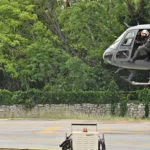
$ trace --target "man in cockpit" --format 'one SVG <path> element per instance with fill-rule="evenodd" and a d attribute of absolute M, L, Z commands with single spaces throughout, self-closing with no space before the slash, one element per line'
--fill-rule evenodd
<path fill-rule="evenodd" d="M 139 32 L 135 40 L 135 43 L 134 48 L 136 49 L 140 46 L 144 44 L 147 40 L 149 35 L 149 32 L 147 30 L 143 30 Z"/>
<path fill-rule="evenodd" d="M 139 47 L 138 45 L 137 49 L 134 54 L 132 58 L 130 58 L 132 59 L 128 61 L 133 62 L 135 62 L 137 59 L 143 57 L 141 58 L 145 57 L 144 58 L 148 56 L 150 53 L 150 38 L 148 30 L 142 30 L 141 32 L 141 36 L 142 36 L 146 37 L 144 41 L 139 41 Z"/>

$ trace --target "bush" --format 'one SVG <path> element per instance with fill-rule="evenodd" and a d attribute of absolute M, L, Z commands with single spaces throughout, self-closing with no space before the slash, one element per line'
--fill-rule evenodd
<path fill-rule="evenodd" d="M 3 92 L 3 93 L 6 93 L 1 95 L 3 95 L 3 104 L 8 104 L 8 100 L 9 102 L 9 104 L 21 104 L 28 108 L 31 108 L 37 104 L 78 104 L 87 103 L 100 104 L 104 104 L 109 103 L 115 106 L 119 101 L 120 100 L 120 96 L 119 92 L 113 92 L 108 90 L 106 91 L 62 91 L 43 91 L 35 89 L 32 89 L 28 91 L 16 91 L 12 93 L 8 91 Z M 7 93 L 5 92 L 9 93 L 10 94 L 6 94 Z"/>
<path fill-rule="evenodd" d="M 12 100 L 13 100 L 15 104 L 21 104 L 25 106 L 25 107 L 30 109 L 31 108 L 34 106 L 36 105 L 34 104 L 38 104 L 39 99 L 40 101 L 40 96 L 42 92 L 40 90 L 34 89 L 32 89 L 28 91 L 17 91 L 13 93 L 13 95 Z"/>
<path fill-rule="evenodd" d="M 150 97 L 150 89 L 144 88 L 146 89 L 140 90 L 137 91 L 138 96 L 138 100 L 144 104 L 145 106 L 145 117 L 148 117 L 149 115 L 149 111 Z"/>
<path fill-rule="evenodd" d="M 124 117 L 126 115 L 127 111 L 127 102 L 128 102 L 126 98 L 126 96 L 122 96 L 120 102 L 120 116 Z"/>
<path fill-rule="evenodd" d="M 66 91 L 51 91 L 47 92 L 44 92 L 42 95 L 42 97 L 40 103 L 42 103 L 47 104 L 45 103 L 52 104 L 61 104 L 59 103 L 68 104 L 74 104 L 91 103 L 95 104 L 104 103 L 102 104 L 106 103 L 110 103 L 110 99 L 114 99 L 115 97 L 110 96 L 110 93 L 109 91 L 68 91 L 70 92 Z M 106 97 L 108 97 L 109 95 L 109 98 Z"/>
<path fill-rule="evenodd" d="M 70 92 L 66 91 L 51 91 L 43 93 L 43 97 L 40 102 L 40 103 L 44 103 L 44 104 L 48 103 L 53 104 L 61 104 L 59 103 L 68 104 L 75 104 L 79 103 L 77 104 L 86 103 L 97 103 L 102 102 L 102 103 L 104 102 L 102 98 L 104 94 L 103 92 L 84 91 L 68 91 Z"/>
<path fill-rule="evenodd" d="M 0 90 L 0 105 L 11 105 L 15 102 L 12 100 L 12 97 L 13 93 L 7 90 Z"/>

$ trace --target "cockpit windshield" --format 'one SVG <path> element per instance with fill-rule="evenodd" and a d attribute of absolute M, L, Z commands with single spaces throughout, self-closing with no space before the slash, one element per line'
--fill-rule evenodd
<path fill-rule="evenodd" d="M 124 36 L 126 32 L 123 32 L 114 42 L 112 45 L 111 44 L 109 48 L 114 49 L 116 48 Z"/>
<path fill-rule="evenodd" d="M 113 44 L 117 42 L 117 43 L 121 41 L 121 40 L 125 34 L 127 32 L 123 32 L 114 42 Z"/>

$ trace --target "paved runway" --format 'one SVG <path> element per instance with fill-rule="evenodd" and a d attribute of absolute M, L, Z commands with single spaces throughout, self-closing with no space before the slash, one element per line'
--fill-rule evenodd
<path fill-rule="evenodd" d="M 61 121 L 53 120 L 35 120 L 31 119 L 25 120 L 19 119 L 21 120 L 5 120 L 1 119 L 0 122 L 0 148 L 19 148 L 24 149 L 26 148 L 39 149 L 60 150 L 59 145 L 65 138 L 65 134 L 67 133 L 71 133 L 71 123 L 97 123 L 98 125 L 98 131 L 105 134 L 105 138 L 106 146 L 107 150 L 136 150 L 149 150 L 150 148 L 150 122 L 113 122 L 103 121 L 105 122 L 97 121 L 92 121 L 70 120 L 59 120 Z"/>

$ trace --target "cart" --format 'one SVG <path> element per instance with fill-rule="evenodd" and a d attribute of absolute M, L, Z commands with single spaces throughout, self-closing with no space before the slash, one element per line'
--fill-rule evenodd
<path fill-rule="evenodd" d="M 63 150 L 106 150 L 104 135 L 103 133 L 101 138 L 100 134 L 97 129 L 97 124 L 80 124 L 74 123 L 72 124 L 71 125 L 71 132 L 68 136 L 66 133 L 66 139 L 60 145 L 60 146 L 62 149 Z M 74 131 L 74 127 L 78 127 L 75 129 Z M 93 128 L 95 128 L 94 132 L 93 129 Z"/>

